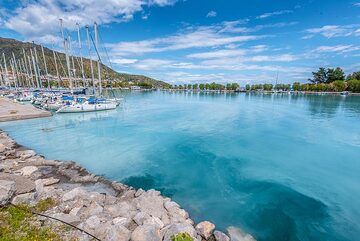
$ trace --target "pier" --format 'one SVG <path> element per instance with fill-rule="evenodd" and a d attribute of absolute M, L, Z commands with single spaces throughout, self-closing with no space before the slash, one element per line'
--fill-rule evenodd
<path fill-rule="evenodd" d="M 50 112 L 44 110 L 38 109 L 31 105 L 23 105 L 10 100 L 5 98 L 0 98 L 0 122 L 9 121 L 28 119 L 37 118 L 49 117 L 53 114 Z"/>

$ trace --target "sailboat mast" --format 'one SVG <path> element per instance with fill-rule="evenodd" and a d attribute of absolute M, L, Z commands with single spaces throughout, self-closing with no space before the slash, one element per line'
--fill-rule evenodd
<path fill-rule="evenodd" d="M 82 53 L 82 47 L 81 38 L 80 31 L 80 27 L 79 23 L 75 24 L 77 25 L 78 43 L 79 44 L 80 58 L 80 64 L 83 83 L 84 87 L 85 85 L 85 80 L 84 67 Z M 87 84 L 86 85 L 87 87 Z"/>
<path fill-rule="evenodd" d="M 74 84 L 76 89 L 78 86 L 77 81 L 76 70 L 74 62 L 74 57 L 73 53 L 72 48 L 71 36 L 69 34 L 68 36 L 69 52 L 71 58 L 72 70 L 73 75 L 74 79 Z"/>
<path fill-rule="evenodd" d="M 71 75 L 71 70 L 69 57 L 68 52 L 67 40 L 64 35 L 63 26 L 63 21 L 64 20 L 60 19 L 60 26 L 63 40 L 64 44 L 64 48 L 66 59 L 66 61 L 68 72 L 69 83 L 71 92 L 73 92 L 72 80 Z"/>
<path fill-rule="evenodd" d="M 86 28 L 87 38 L 87 43 L 89 54 L 90 67 L 91 71 L 91 76 L 93 87 L 94 95 L 95 93 L 96 86 L 95 82 L 94 77 L 94 72 L 92 59 L 91 50 L 90 35 L 89 31 L 89 27 L 87 24 Z"/>
<path fill-rule="evenodd" d="M 6 60 L 5 54 L 3 53 L 4 68 L 5 70 L 5 80 L 7 83 L 8 84 L 9 84 L 8 73 L 7 65 Z"/>
<path fill-rule="evenodd" d="M 96 21 L 94 24 L 95 43 L 95 46 L 98 57 L 98 75 L 99 87 L 100 97 L 102 94 L 102 90 L 101 73 L 101 62 L 99 50 L 98 45 L 99 47 L 98 32 L 98 27 Z"/>
<path fill-rule="evenodd" d="M 44 51 L 43 45 L 41 45 L 42 55 L 44 62 L 45 71 L 47 83 L 48 84 L 48 88 L 52 87 L 50 85 L 50 84 L 48 72 L 46 60 L 45 56 Z"/>
<path fill-rule="evenodd" d="M 29 65 L 29 73 L 31 84 L 32 87 L 35 88 L 35 85 L 33 77 L 33 73 L 31 63 L 32 62 L 30 56 L 27 56 Z M 30 51 L 31 53 L 31 50 Z"/>
<path fill-rule="evenodd" d="M 38 74 L 35 60 L 32 49 L 30 49 L 31 57 L 33 65 L 33 67 L 35 75 L 36 83 L 37 83 L 37 87 L 40 88 L 40 83 Z"/>
<path fill-rule="evenodd" d="M 35 66 L 38 78 L 38 87 L 41 88 L 42 88 L 42 82 L 40 70 L 38 56 L 36 46 L 34 46 L 34 50 Z"/>
<path fill-rule="evenodd" d="M 56 55 L 54 49 L 53 51 L 53 56 L 55 65 L 57 80 L 58 78 L 58 85 L 60 88 L 60 81 L 59 72 L 58 68 Z"/>

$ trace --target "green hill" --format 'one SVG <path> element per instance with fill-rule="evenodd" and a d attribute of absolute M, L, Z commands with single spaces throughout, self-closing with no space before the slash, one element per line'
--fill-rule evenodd
<path fill-rule="evenodd" d="M 18 41 L 14 39 L 4 38 L 0 38 L 0 54 L 5 53 L 8 63 L 12 55 L 13 52 L 16 59 L 23 59 L 23 48 L 26 52 L 26 55 L 30 55 L 30 49 L 36 48 L 40 64 L 41 74 L 44 75 L 45 73 L 44 62 L 42 57 L 41 46 L 36 44 L 25 42 Z M 146 76 L 121 73 L 119 73 L 114 70 L 103 64 L 102 67 L 102 78 L 110 80 L 114 83 L 127 83 L 131 82 L 139 84 L 151 85 L 155 87 L 168 87 L 169 84 Z M 47 64 L 49 74 L 56 76 L 56 72 L 55 63 L 53 55 L 53 50 L 44 47 L 44 52 Z M 59 72 L 60 76 L 67 76 L 67 72 L 65 54 L 55 51 L 57 57 L 58 65 Z M 85 78 L 91 78 L 90 62 L 88 58 L 83 58 L 84 66 Z M 80 58 L 75 58 L 74 60 L 77 78 L 81 76 Z M 93 62 L 95 79 L 97 75 L 97 66 L 95 62 Z M 95 54 L 93 52 L 93 59 L 95 58 Z M 3 63 L 2 55 L 1 57 L 1 63 Z"/>

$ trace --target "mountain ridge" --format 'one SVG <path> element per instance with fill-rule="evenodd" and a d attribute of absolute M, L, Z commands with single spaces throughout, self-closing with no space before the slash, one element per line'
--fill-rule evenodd
<path fill-rule="evenodd" d="M 39 59 L 39 63 L 42 75 L 45 75 L 45 70 L 41 47 L 40 45 L 34 43 L 24 42 L 14 39 L 0 37 L 0 54 L 4 53 L 6 57 L 8 66 L 10 66 L 9 62 L 13 52 L 16 59 L 23 59 L 23 49 L 25 50 L 26 54 L 30 56 L 30 49 L 36 48 L 37 54 Z M 120 73 L 114 70 L 106 65 L 102 64 L 101 73 L 103 79 L 108 79 L 117 83 L 121 82 L 127 84 L 130 82 L 138 84 L 143 84 L 150 85 L 154 87 L 167 87 L 170 85 L 163 81 L 157 80 L 143 75 Z M 47 65 L 48 73 L 56 77 L 56 71 L 55 62 L 52 49 L 44 47 L 44 53 Z M 58 68 L 60 76 L 64 77 L 68 76 L 67 71 L 65 54 L 54 50 L 56 55 Z M 83 57 L 84 69 L 85 78 L 91 78 L 90 59 Z M 74 63 L 77 77 L 81 77 L 80 57 L 74 55 Z M 93 60 L 94 73 L 95 79 L 98 74 L 97 71 L 97 63 Z M 2 55 L 0 63 L 4 64 Z"/>

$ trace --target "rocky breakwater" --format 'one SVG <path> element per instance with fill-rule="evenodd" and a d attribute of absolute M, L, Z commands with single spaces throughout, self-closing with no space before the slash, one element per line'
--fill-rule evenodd
<path fill-rule="evenodd" d="M 112 182 L 101 177 L 93 175 L 80 166 L 73 162 L 69 162 L 53 160 L 48 160 L 32 151 L 18 145 L 4 132 L 0 131 L 0 205 L 5 206 L 11 204 L 25 204 L 30 206 L 45 200 L 51 199 L 53 204 L 50 208 L 42 212 L 42 214 L 64 221 L 86 231 L 100 240 L 129 241 L 171 241 L 173 236 L 182 233 L 187 233 L 196 241 L 210 240 L 215 241 L 226 241 L 231 240 L 227 235 L 219 231 L 215 231 L 215 225 L 207 221 L 196 224 L 189 218 L 189 214 L 176 203 L 169 198 L 164 197 L 157 191 L 153 190 L 145 191 L 141 189 L 137 190 L 117 182 Z M 85 233 L 72 227 L 60 228 L 64 223 L 51 219 L 39 216 L 39 225 L 47 225 L 59 233 L 63 240 L 92 240 L 92 237 Z"/>

